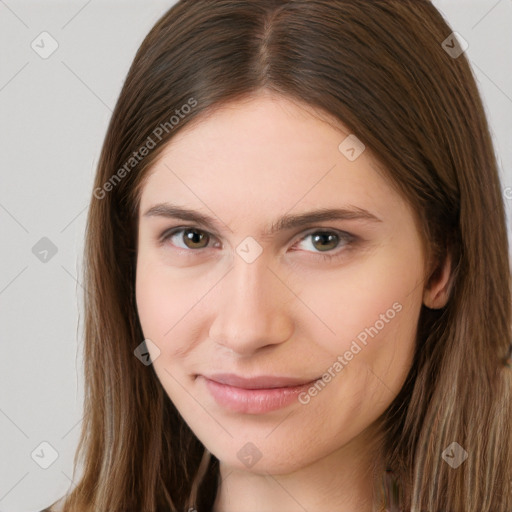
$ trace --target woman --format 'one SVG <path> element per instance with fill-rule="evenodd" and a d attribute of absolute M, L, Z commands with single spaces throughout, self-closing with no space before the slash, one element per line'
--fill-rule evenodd
<path fill-rule="evenodd" d="M 81 511 L 375 511 L 379 510 L 493 512 L 512 510 L 511 373 L 506 363 L 511 337 L 510 274 L 504 210 L 495 157 L 481 98 L 459 41 L 433 5 L 425 0 L 376 1 L 348 0 L 187 0 L 178 2 L 157 23 L 141 45 L 124 84 L 105 139 L 88 217 L 85 274 L 85 414 L 77 459 L 84 465 L 75 489 L 50 510 Z"/>

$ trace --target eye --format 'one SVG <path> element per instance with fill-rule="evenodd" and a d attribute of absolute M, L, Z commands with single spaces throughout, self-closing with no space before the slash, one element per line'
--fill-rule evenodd
<path fill-rule="evenodd" d="M 206 232 L 197 228 L 191 227 L 186 228 L 178 228 L 165 233 L 164 234 L 161 239 L 161 243 L 171 240 L 173 245 L 179 248 L 186 249 L 202 249 L 207 247 L 211 236 Z"/>
<path fill-rule="evenodd" d="M 313 249 L 312 252 L 323 253 L 329 252 L 334 254 L 320 254 L 323 258 L 328 259 L 336 257 L 351 243 L 355 241 L 356 237 L 348 232 L 327 230 L 316 230 L 303 237 L 298 243 L 306 245 L 306 250 Z M 311 242 L 304 243 L 309 240 Z"/>

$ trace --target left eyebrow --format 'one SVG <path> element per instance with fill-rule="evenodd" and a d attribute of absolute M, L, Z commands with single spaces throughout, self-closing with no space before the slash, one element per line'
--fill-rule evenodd
<path fill-rule="evenodd" d="M 341 208 L 329 208 L 319 209 L 298 214 L 289 215 L 289 214 L 283 216 L 273 223 L 262 234 L 263 237 L 269 237 L 278 232 L 291 230 L 318 222 L 336 220 L 364 220 L 372 222 L 382 222 L 382 220 L 372 213 L 364 209 L 352 206 Z M 144 217 L 158 216 L 179 219 L 199 224 L 207 228 L 220 231 L 222 227 L 218 220 L 214 218 L 194 210 L 170 203 L 160 203 L 151 207 L 144 213 Z"/>

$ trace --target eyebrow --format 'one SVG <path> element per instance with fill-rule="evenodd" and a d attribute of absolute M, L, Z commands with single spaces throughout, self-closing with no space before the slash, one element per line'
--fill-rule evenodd
<path fill-rule="evenodd" d="M 317 222 L 336 220 L 364 220 L 374 222 L 382 222 L 382 220 L 367 210 L 353 206 L 341 208 L 325 208 L 292 215 L 284 215 L 271 225 L 261 236 L 266 237 L 271 236 L 278 232 L 297 228 Z M 160 203 L 151 207 L 144 213 L 144 217 L 152 217 L 157 216 L 161 217 L 178 219 L 199 224 L 209 229 L 222 230 L 221 223 L 214 218 L 194 210 L 170 203 Z"/>

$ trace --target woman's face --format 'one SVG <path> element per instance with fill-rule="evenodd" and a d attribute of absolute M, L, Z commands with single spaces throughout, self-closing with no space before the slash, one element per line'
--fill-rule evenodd
<path fill-rule="evenodd" d="M 140 196 L 136 295 L 139 318 L 160 383 L 194 433 L 213 454 L 229 467 L 277 474 L 293 471 L 326 457 L 364 449 L 364 435 L 397 395 L 411 366 L 417 324 L 424 291 L 424 258 L 420 234 L 411 209 L 383 178 L 368 150 L 361 150 L 349 136 L 284 97 L 261 94 L 247 101 L 232 103 L 178 133 L 156 162 Z"/>

